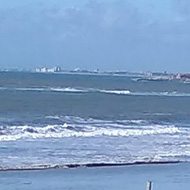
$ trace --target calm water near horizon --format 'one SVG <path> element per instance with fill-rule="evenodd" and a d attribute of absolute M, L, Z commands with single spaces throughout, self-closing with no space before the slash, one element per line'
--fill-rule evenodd
<path fill-rule="evenodd" d="M 138 80 L 138 77 L 122 76 L 79 75 L 59 74 L 49 74 L 13 72 L 0 72 L 0 168 L 20 168 L 24 167 L 31 168 L 44 165 L 48 166 L 72 164 L 99 163 L 128 163 L 140 161 L 146 162 L 163 161 L 190 161 L 190 84 L 174 80 L 168 81 L 152 81 Z"/>

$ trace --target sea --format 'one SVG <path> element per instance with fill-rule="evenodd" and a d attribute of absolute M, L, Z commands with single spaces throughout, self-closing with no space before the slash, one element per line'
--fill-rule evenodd
<path fill-rule="evenodd" d="M 84 166 L 88 164 L 114 164 L 168 162 L 190 162 L 190 83 L 177 80 L 143 80 L 138 76 L 103 75 L 77 74 L 58 74 L 19 72 L 0 72 L 0 170 L 16 170 L 42 168 L 41 169 L 65 167 L 76 164 Z"/>
<path fill-rule="evenodd" d="M 140 165 L 130 166 L 99 168 L 87 168 L 67 169 L 45 170 L 35 171 L 37 170 L 27 171 L 14 171 L 0 172 L 0 189 L 3 190 L 70 190 L 135 190 L 147 190 L 147 181 L 152 181 L 152 190 L 177 190 L 188 189 L 190 185 L 190 165 L 185 163 L 180 164 L 154 165 Z"/>

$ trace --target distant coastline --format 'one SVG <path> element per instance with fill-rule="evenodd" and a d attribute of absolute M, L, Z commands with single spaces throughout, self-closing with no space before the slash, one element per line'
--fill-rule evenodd
<path fill-rule="evenodd" d="M 16 69 L 0 69 L 0 72 L 22 72 L 33 73 L 52 74 L 75 74 L 94 75 L 104 75 L 119 76 L 123 76 L 140 77 L 133 80 L 136 81 L 164 81 L 177 80 L 185 82 L 190 83 L 190 73 L 170 73 L 165 71 L 163 72 L 138 72 L 122 71 L 124 70 L 118 71 L 120 70 L 112 71 L 100 71 L 99 69 L 93 70 L 89 70 L 77 68 L 73 70 L 65 70 L 58 66 L 50 68 L 43 67 L 34 69 L 35 70 Z"/>

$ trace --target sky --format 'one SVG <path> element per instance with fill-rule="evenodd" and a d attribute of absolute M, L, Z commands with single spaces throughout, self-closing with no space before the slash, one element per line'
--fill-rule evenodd
<path fill-rule="evenodd" d="M 103 71 L 114 70 L 143 71 L 158 71 L 181 72 L 190 72 L 190 0 L 161 0 L 157 1 L 153 0 L 52 0 L 0 0 L 0 69 L 7 68 L 7 69 L 16 68 L 33 69 L 37 67 L 47 67 L 60 66 L 64 69 L 71 70 L 77 68 L 93 70 L 98 69 Z"/>

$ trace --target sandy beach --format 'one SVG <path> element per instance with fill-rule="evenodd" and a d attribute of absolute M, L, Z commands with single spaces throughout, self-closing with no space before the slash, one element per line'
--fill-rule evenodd
<path fill-rule="evenodd" d="M 161 190 L 159 189 L 167 190 L 176 190 L 187 189 L 190 184 L 190 164 L 186 163 L 179 164 L 153 165 L 139 165 L 135 166 L 115 167 L 91 168 L 64 169 L 59 169 L 40 171 L 28 171 L 0 172 L 0 186 L 1 190 L 13 190 L 17 189 L 22 190 L 61 190 L 65 189 L 70 190 L 119 190 L 130 190 L 128 189 L 141 190 L 146 189 L 146 181 L 149 180 L 153 181 L 153 190 Z"/>

